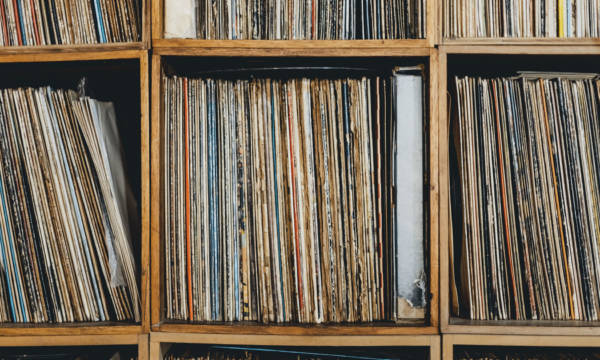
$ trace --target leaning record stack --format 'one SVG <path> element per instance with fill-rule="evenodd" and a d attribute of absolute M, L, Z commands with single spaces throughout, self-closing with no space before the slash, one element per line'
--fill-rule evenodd
<path fill-rule="evenodd" d="M 102 321 L 140 321 L 140 311 L 136 272 L 131 243 L 130 220 L 126 181 L 114 110 L 112 103 L 104 103 L 86 97 L 78 98 L 74 92 L 42 88 L 36 89 L 2 89 L 0 100 L 0 243 L 0 258 L 2 272 L 0 278 L 0 322 L 51 323 Z"/>

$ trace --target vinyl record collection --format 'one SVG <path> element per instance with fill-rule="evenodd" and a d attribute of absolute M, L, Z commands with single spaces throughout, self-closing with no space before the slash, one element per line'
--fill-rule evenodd
<path fill-rule="evenodd" d="M 529 38 L 545 37 L 550 38 L 600 38 L 600 0 L 496 0 L 484 1 L 462 0 L 445 0 L 444 21 L 444 36 L 448 38 L 469 38 L 486 37 L 495 38 L 506 37 Z"/>
<path fill-rule="evenodd" d="M 127 205 L 119 195 L 124 193 L 123 163 L 116 133 L 116 123 L 113 105 L 84 97 L 79 98 L 73 91 L 54 90 L 47 88 L 4 89 L 0 93 L 0 261 L 2 271 L 0 275 L 0 322 L 29 323 L 54 323 L 120 320 L 140 320 L 139 298 L 133 254 L 131 249 Z"/>
<path fill-rule="evenodd" d="M 384 141 L 391 143 L 392 121 L 385 117 L 392 86 L 406 77 L 417 80 L 415 107 L 422 106 L 422 76 L 397 74 L 393 76 L 322 79 L 295 78 L 287 79 L 254 78 L 249 80 L 229 80 L 167 76 L 163 77 L 165 118 L 164 174 L 166 291 L 167 318 L 196 321 L 241 321 L 313 323 L 366 322 L 424 316 L 426 282 L 423 267 L 423 235 L 400 230 L 392 237 L 392 227 L 384 234 L 384 210 L 390 208 L 384 200 L 391 169 L 385 165 L 392 156 L 383 152 Z M 420 197 L 411 209 L 417 215 L 418 231 L 423 228 L 422 201 Z M 414 140 L 422 139 L 422 118 L 414 120 L 417 133 Z M 418 191 L 423 189 L 422 162 L 418 162 Z M 412 258 L 399 265 L 400 249 Z"/>
<path fill-rule="evenodd" d="M 461 270 L 456 278 L 464 307 L 460 315 L 473 319 L 511 319 L 598 320 L 600 308 L 600 254 L 599 250 L 600 228 L 600 148 L 599 102 L 600 98 L 600 81 L 592 74 L 522 73 L 518 77 L 489 79 L 469 77 L 456 78 L 458 117 L 455 140 L 459 155 L 460 196 L 463 209 L 455 209 L 455 226 L 462 228 L 462 239 L 454 239 L 461 247 L 454 252 L 462 260 L 455 260 Z"/>
<path fill-rule="evenodd" d="M 119 42 L 136 42 L 141 40 L 141 5 L 139 0 L 55 0 L 51 1 L 41 0 L 1 0 L 0 5 L 0 46 L 26 46 L 88 44 Z"/>
<path fill-rule="evenodd" d="M 184 0 L 167 0 L 165 4 L 165 37 L 229 40 L 254 39 L 291 40 L 328 40 L 424 38 L 426 33 L 425 15 L 426 11 L 426 0 L 283 0 Z"/>
<path fill-rule="evenodd" d="M 409 360 L 424 360 L 429 358 L 426 350 L 422 348 L 344 348 L 340 347 L 330 348 L 305 348 L 293 347 L 289 348 L 277 347 L 222 346 L 216 345 L 212 346 L 180 344 L 174 344 L 163 358 L 167 360 L 261 360 L 335 360 L 339 359 L 358 360 L 394 360 L 398 359 Z"/>

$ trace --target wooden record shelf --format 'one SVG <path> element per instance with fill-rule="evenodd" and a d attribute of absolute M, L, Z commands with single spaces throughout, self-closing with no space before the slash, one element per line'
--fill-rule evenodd
<path fill-rule="evenodd" d="M 511 335 L 477 335 L 473 334 L 467 335 L 461 334 L 444 335 L 442 341 L 442 359 L 447 360 L 452 360 L 454 356 L 454 346 L 475 346 L 479 347 L 484 346 L 497 347 L 501 346 L 506 347 L 524 347 L 547 348 L 555 348 L 559 347 L 566 348 L 600 348 L 600 338 L 594 337 L 568 336 L 562 332 L 554 334 L 562 336 L 533 336 Z"/>
<path fill-rule="evenodd" d="M 429 360 L 436 360 L 440 359 L 441 352 L 440 335 L 415 335 L 393 336 L 374 335 L 360 336 L 347 336 L 341 335 L 319 336 L 269 335 L 212 334 L 168 333 L 155 333 L 150 334 L 150 358 L 154 360 L 163 359 L 171 344 L 204 344 L 266 346 L 274 346 L 343 347 L 417 347 L 429 349 Z"/>
<path fill-rule="evenodd" d="M 152 117 L 151 162 L 153 166 L 151 170 L 151 207 L 158 210 L 151 212 L 151 277 L 152 287 L 151 331 L 170 333 L 285 335 L 308 336 L 337 335 L 431 335 L 439 333 L 438 322 L 439 308 L 438 291 L 439 275 L 438 270 L 438 188 L 438 123 L 435 118 L 438 110 L 437 97 L 438 78 L 436 74 L 438 55 L 434 48 L 418 48 L 414 53 L 403 48 L 396 52 L 387 48 L 378 50 L 386 57 L 409 58 L 414 57 L 423 58 L 429 73 L 428 83 L 429 133 L 429 165 L 430 179 L 429 196 L 429 248 L 428 259 L 430 266 L 429 280 L 431 297 L 429 304 L 429 318 L 420 323 L 408 322 L 396 325 L 392 322 L 352 325 L 301 325 L 289 324 L 265 325 L 253 323 L 203 324 L 167 322 L 163 317 L 164 301 L 164 273 L 163 248 L 161 179 L 162 175 L 161 165 L 161 153 L 162 89 L 161 72 L 169 57 L 186 57 L 209 58 L 216 55 L 212 52 L 208 53 L 202 48 L 164 48 L 155 50 L 152 59 L 152 76 L 151 111 Z M 343 53 L 338 49 L 330 57 L 365 57 L 362 53 L 347 52 Z M 310 49 L 301 49 L 303 56 L 319 57 L 323 55 Z M 263 57 L 273 56 L 280 57 L 280 54 L 262 53 Z M 248 52 L 243 56 L 237 53 L 236 57 L 249 57 Z"/>
<path fill-rule="evenodd" d="M 137 254 L 136 261 L 141 269 L 139 286 L 140 298 L 141 323 L 110 322 L 94 323 L 40 324 L 26 324 L 4 323 L 0 324 L 0 347 L 7 346 L 12 343 L 12 339 L 19 342 L 21 337 L 26 337 L 37 343 L 43 343 L 58 336 L 63 336 L 61 342 L 65 342 L 80 340 L 89 342 L 96 338 L 100 341 L 115 340 L 115 344 L 121 344 L 117 341 L 125 341 L 129 343 L 137 343 L 137 335 L 148 332 L 149 326 L 149 216 L 149 156 L 149 73 L 148 51 L 140 50 L 58 52 L 41 49 L 42 50 L 23 53 L 8 54 L 0 52 L 0 68 L 5 65 L 45 63 L 65 63 L 65 67 L 74 62 L 83 62 L 98 61 L 105 64 L 111 61 L 126 60 L 138 60 L 139 78 L 140 119 L 135 119 L 139 123 L 141 168 L 140 179 L 141 183 L 140 196 L 140 221 L 141 225 L 140 234 L 140 246 L 141 254 Z M 88 336 L 80 339 L 79 336 Z"/>

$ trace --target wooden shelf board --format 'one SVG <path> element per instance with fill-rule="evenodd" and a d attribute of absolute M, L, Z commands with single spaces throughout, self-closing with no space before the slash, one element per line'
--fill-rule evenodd
<path fill-rule="evenodd" d="M 130 59 L 138 59 L 147 54 L 147 50 L 129 50 L 107 51 L 85 51 L 81 50 L 76 52 L 50 52 L 12 53 L 0 52 L 0 63 L 25 63 L 46 62 L 69 61 L 105 60 Z"/>
<path fill-rule="evenodd" d="M 600 41 L 596 44 L 580 45 L 554 44 L 540 44 L 536 45 L 521 43 L 523 44 L 501 44 L 493 43 L 487 44 L 483 43 L 442 45 L 439 47 L 441 52 L 449 54 L 498 54 L 533 55 L 596 55 L 600 54 Z"/>
<path fill-rule="evenodd" d="M 589 45 L 600 46 L 600 38 L 451 38 L 446 38 L 442 40 L 442 45 L 489 45 L 500 46 L 521 45 L 544 46 L 550 45 L 571 46 L 576 46 Z"/>
<path fill-rule="evenodd" d="M 103 51 L 141 50 L 146 48 L 143 42 L 124 42 L 122 43 L 85 44 L 69 45 L 55 45 L 33 46 L 0 46 L 0 54 L 12 54 L 35 53 L 52 53 L 75 52 L 86 51 L 84 52 Z"/>
<path fill-rule="evenodd" d="M 286 57 L 291 56 L 320 57 L 351 57 L 392 56 L 428 56 L 432 48 L 428 45 L 427 40 L 354 40 L 350 41 L 330 40 L 196 40 L 174 39 L 154 39 L 153 44 L 154 53 L 162 55 L 215 56 L 235 56 Z"/>
<path fill-rule="evenodd" d="M 582 336 L 600 336 L 600 322 L 566 321 L 525 320 L 523 321 L 510 320 L 504 321 L 493 321 L 471 320 L 455 318 L 450 318 L 449 323 L 441 328 L 443 334 L 484 334 L 507 335 L 559 335 Z"/>
<path fill-rule="evenodd" d="M 258 335 L 283 335 L 306 336 L 349 335 L 365 336 L 368 335 L 433 335 L 438 334 L 438 328 L 431 326 L 421 326 L 363 325 L 356 326 L 322 325 L 301 326 L 295 325 L 286 326 L 280 325 L 221 325 L 179 324 L 165 322 L 152 327 L 152 331 L 164 332 L 181 333 L 212 334 L 235 334 Z"/>
<path fill-rule="evenodd" d="M 4 336 L 43 336 L 47 335 L 58 336 L 85 335 L 136 335 L 142 333 L 142 326 L 138 324 L 106 323 L 97 324 L 91 323 L 71 323 L 67 324 L 60 324 L 52 325 L 42 324 L 38 325 L 28 324 L 0 324 L 0 339 Z"/>
<path fill-rule="evenodd" d="M 332 335 L 328 336 L 316 335 L 306 335 L 302 336 L 294 335 L 268 335 L 246 334 L 207 334 L 185 333 L 172 333 L 152 332 L 149 340 L 153 343 L 182 343 L 205 344 L 236 345 L 255 345 L 268 346 L 272 345 L 293 346 L 407 346 L 424 347 L 439 344 L 439 335 L 368 335 L 356 336 Z"/>
<path fill-rule="evenodd" d="M 279 49 L 292 48 L 310 48 L 314 49 L 331 48 L 336 48 L 340 49 L 345 48 L 431 48 L 426 39 L 409 39 L 387 40 L 212 40 L 190 39 L 152 39 L 152 45 L 154 49 L 165 48 L 275 48 Z"/>
<path fill-rule="evenodd" d="M 141 336 L 134 334 L 120 335 L 76 335 L 66 336 L 56 335 L 34 336 L 0 336 L 0 347 L 21 347 L 44 346 L 89 346 L 112 345 L 138 345 Z"/>

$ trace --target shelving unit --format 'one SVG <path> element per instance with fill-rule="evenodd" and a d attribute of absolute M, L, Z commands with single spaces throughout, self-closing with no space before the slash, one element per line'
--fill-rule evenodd
<path fill-rule="evenodd" d="M 473 321 L 452 316 L 450 300 L 450 270 L 449 137 L 448 94 L 450 69 L 460 56 L 478 56 L 483 63 L 491 59 L 555 59 L 568 56 L 596 59 L 600 58 L 600 39 L 443 39 L 441 32 L 442 7 L 440 0 L 428 0 L 427 5 L 427 38 L 415 40 L 225 40 L 163 39 L 163 0 L 143 0 L 142 41 L 133 43 L 31 47 L 0 47 L 0 75 L 4 67 L 27 69 L 52 63 L 55 68 L 73 71 L 72 64 L 92 64 L 113 71 L 125 62 L 136 68 L 139 78 L 140 118 L 120 120 L 136 122 L 139 162 L 139 191 L 141 230 L 139 261 L 142 322 L 138 324 L 104 324 L 28 325 L 0 324 L 0 348 L 6 346 L 138 345 L 140 359 L 160 359 L 171 343 L 282 346 L 324 346 L 421 347 L 429 349 L 430 359 L 452 359 L 453 346 L 552 346 L 591 347 L 600 345 L 600 323 L 561 321 Z M 342 59 L 382 62 L 419 59 L 427 66 L 427 87 L 429 159 L 428 216 L 428 252 L 430 299 L 428 317 L 424 323 L 357 325 L 327 325 L 201 324 L 168 322 L 164 318 L 162 213 L 161 178 L 162 69 L 176 59 L 199 61 L 259 59 L 283 64 L 299 59 Z"/>

